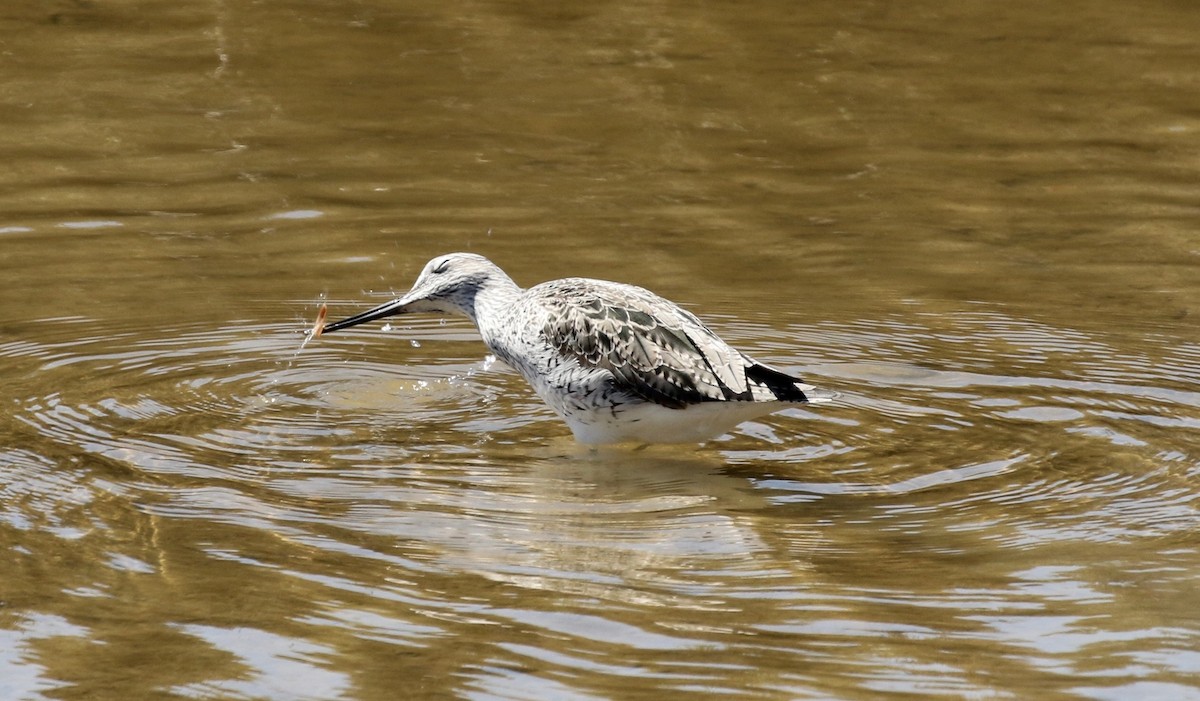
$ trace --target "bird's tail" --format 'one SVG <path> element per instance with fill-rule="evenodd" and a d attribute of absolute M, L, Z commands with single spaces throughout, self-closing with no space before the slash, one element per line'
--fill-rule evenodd
<path fill-rule="evenodd" d="M 803 382 L 798 378 L 765 365 L 756 363 L 746 368 L 746 376 L 748 380 L 766 388 L 775 399 L 781 401 L 818 403 L 830 401 L 837 397 L 837 393 L 819 389 Z"/>

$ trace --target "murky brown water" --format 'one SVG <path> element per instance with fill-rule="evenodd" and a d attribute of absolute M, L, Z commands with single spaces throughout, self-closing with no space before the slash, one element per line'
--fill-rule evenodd
<path fill-rule="evenodd" d="M 0 418 L 0 698 L 540 699 L 787 698 L 1200 699 L 1200 331 L 1200 109 L 1200 13 L 1189 3 L 683 3 L 95 2 L 60 0 L 0 12 L 0 272 L 0 379 L 7 408 Z M 406 288 L 429 256 L 452 249 L 486 253 L 524 284 L 575 274 L 639 283 L 686 304 L 746 350 L 844 394 L 838 404 L 771 417 L 701 449 L 581 450 L 515 375 L 484 362 L 484 349 L 465 322 L 415 318 L 329 337 L 295 352 L 323 293 L 338 317 Z"/>

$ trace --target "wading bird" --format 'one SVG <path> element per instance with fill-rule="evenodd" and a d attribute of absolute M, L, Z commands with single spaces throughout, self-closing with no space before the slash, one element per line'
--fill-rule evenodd
<path fill-rule="evenodd" d="M 691 313 L 647 290 L 632 285 L 582 278 L 559 279 L 522 290 L 504 271 L 483 256 L 467 253 L 452 253 L 434 258 L 426 265 L 410 291 L 399 298 L 349 318 L 325 325 L 323 334 L 394 315 L 412 313 L 462 314 L 474 323 L 490 351 L 520 373 L 540 396 L 567 424 L 580 443 L 696 443 L 720 436 L 741 422 L 799 404 L 827 401 L 835 395 L 802 383 L 799 378 L 765 365 L 728 345 Z"/>

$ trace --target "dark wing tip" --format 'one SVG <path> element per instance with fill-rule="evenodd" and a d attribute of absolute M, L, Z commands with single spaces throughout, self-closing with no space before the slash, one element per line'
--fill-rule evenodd
<path fill-rule="evenodd" d="M 797 386 L 802 380 L 764 365 L 756 363 L 746 368 L 746 376 L 748 380 L 764 385 L 781 401 L 808 402 L 810 398 Z"/>

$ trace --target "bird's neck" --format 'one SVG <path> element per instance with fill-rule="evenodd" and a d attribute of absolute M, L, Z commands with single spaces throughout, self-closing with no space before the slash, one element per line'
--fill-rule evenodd
<path fill-rule="evenodd" d="M 489 326 L 514 304 L 523 291 L 512 279 L 502 272 L 498 271 L 491 275 L 478 289 L 471 302 L 470 306 L 462 311 L 475 323 L 478 328 L 482 329 Z"/>

